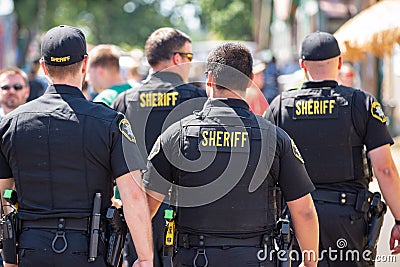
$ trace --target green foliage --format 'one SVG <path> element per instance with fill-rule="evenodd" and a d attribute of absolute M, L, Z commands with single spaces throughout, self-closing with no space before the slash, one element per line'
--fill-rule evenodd
<path fill-rule="evenodd" d="M 218 38 L 227 39 L 245 40 L 247 41 L 252 40 L 252 1 L 248 0 L 200 0 L 202 11 L 201 17 L 208 30 L 215 34 Z"/>
<path fill-rule="evenodd" d="M 192 36 L 194 40 L 204 39 L 204 29 L 212 32 L 218 39 L 229 39 L 252 40 L 251 24 L 252 20 L 252 1 L 246 0 L 112 0 L 14 0 L 18 19 L 19 37 L 21 43 L 28 44 L 39 34 L 57 25 L 64 24 L 78 27 L 84 31 L 89 43 L 95 45 L 101 43 L 110 43 L 118 45 L 126 49 L 133 48 L 143 48 L 147 38 L 156 28 L 170 26 L 180 29 Z M 191 32 L 186 22 L 188 6 L 195 7 L 194 17 L 201 17 L 201 28 Z M 27 46 L 20 51 L 23 56 L 27 50 Z"/>

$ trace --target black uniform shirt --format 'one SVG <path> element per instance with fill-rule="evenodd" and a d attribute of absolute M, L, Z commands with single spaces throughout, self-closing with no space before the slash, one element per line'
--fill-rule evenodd
<path fill-rule="evenodd" d="M 155 73 L 138 88 L 128 90 L 120 94 L 113 104 L 112 107 L 118 111 L 124 113 L 128 119 L 134 126 L 133 131 L 138 140 L 138 146 L 145 160 L 155 141 L 162 131 L 172 124 L 180 119 L 193 113 L 192 111 L 201 109 L 206 99 L 206 94 L 205 90 L 184 82 L 178 74 L 166 71 Z M 187 100 L 191 100 L 185 104 L 181 104 Z"/>
<path fill-rule="evenodd" d="M 64 214 L 87 215 L 91 212 L 94 194 L 98 192 L 103 193 L 102 209 L 106 209 L 110 204 L 113 180 L 118 177 L 130 171 L 146 168 L 138 149 L 128 121 L 122 115 L 104 105 L 90 102 L 85 99 L 81 91 L 77 88 L 65 85 L 55 85 L 48 88 L 43 96 L 25 104 L 2 118 L 0 125 L 1 142 L 0 165 L 0 178 L 14 177 L 19 199 L 19 215 L 24 218 L 35 218 L 43 216 L 60 216 Z"/>
<path fill-rule="evenodd" d="M 341 91 L 354 91 L 351 106 L 352 104 L 352 121 L 360 143 L 364 144 L 368 152 L 369 151 L 384 145 L 388 144 L 392 145 L 394 143 L 391 137 L 386 124 L 386 117 L 380 105 L 374 97 L 366 92 L 361 90 L 343 86 L 339 86 L 336 81 L 331 81 L 309 81 L 304 83 L 301 89 L 324 88 L 330 88 L 340 95 Z M 281 97 L 279 94 L 271 103 L 267 116 L 272 116 L 273 121 L 279 126 L 281 126 L 280 119 L 280 109 L 285 107 L 281 107 Z M 368 186 L 369 181 L 365 180 L 355 180 L 357 181 L 347 182 L 340 184 L 333 184 L 332 187 L 337 190 L 349 188 L 354 188 L 359 189 Z M 324 121 L 321 119 L 320 129 L 317 131 L 324 131 Z M 306 135 L 309 133 L 301 133 L 295 130 L 294 139 L 296 134 L 302 134 Z"/>
<path fill-rule="evenodd" d="M 148 167 L 149 170 L 144 174 L 144 183 L 148 188 L 166 195 L 169 188 L 169 183 L 178 183 L 178 175 L 179 171 L 175 163 L 171 163 L 171 159 L 176 162 L 177 158 L 181 157 L 183 153 L 186 158 L 190 160 L 196 160 L 199 155 L 193 155 L 185 154 L 186 144 L 182 144 L 182 130 L 186 125 L 191 124 L 202 123 L 195 115 L 191 115 L 169 127 L 157 140 L 149 156 Z M 273 130 L 277 137 L 273 139 L 273 157 L 274 157 L 270 171 L 265 170 L 265 174 L 264 178 L 272 179 L 280 184 L 286 200 L 294 200 L 299 198 L 314 190 L 314 187 L 305 169 L 301 156 L 298 151 L 293 142 L 283 130 L 270 124 L 269 122 L 265 121 Z M 204 106 L 203 112 L 208 119 L 218 121 L 218 115 L 232 111 L 242 120 L 265 120 L 253 114 L 245 101 L 236 99 L 210 99 Z M 214 181 L 220 174 L 224 172 L 229 160 L 221 156 L 217 156 L 213 163 L 202 170 L 197 170 L 192 173 L 200 179 L 195 186 L 200 186 Z M 250 144 L 250 150 L 248 162 L 244 162 L 245 170 L 243 177 L 252 177 L 252 174 L 255 170 L 260 154 L 255 147 Z M 184 163 L 180 169 L 186 170 L 191 167 Z M 187 186 L 184 181 L 180 181 L 179 185 Z M 243 173 L 242 170 L 238 170 L 237 174 Z M 192 166 L 196 169 L 196 163 Z M 238 166 L 230 166 L 234 168 Z"/>

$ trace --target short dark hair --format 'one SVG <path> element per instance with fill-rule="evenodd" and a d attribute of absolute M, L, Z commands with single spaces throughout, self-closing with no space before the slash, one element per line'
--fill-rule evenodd
<path fill-rule="evenodd" d="M 109 44 L 101 44 L 96 46 L 89 51 L 89 64 L 94 67 L 101 66 L 108 69 L 113 69 L 117 71 L 119 71 L 120 67 L 119 63 L 119 59 L 121 55 L 121 52 L 118 46 Z"/>
<path fill-rule="evenodd" d="M 153 66 L 164 60 L 169 60 L 171 57 L 173 52 L 178 52 L 187 42 L 191 43 L 190 37 L 186 34 L 176 29 L 168 27 L 164 27 L 157 30 L 152 33 L 147 40 L 145 46 L 145 52 L 149 65 Z"/>
<path fill-rule="evenodd" d="M 45 67 L 47 70 L 50 77 L 58 78 L 62 78 L 71 75 L 75 75 L 81 71 L 81 66 L 82 68 L 83 61 L 81 61 L 65 66 L 59 66 L 49 65 L 45 63 Z"/>
<path fill-rule="evenodd" d="M 253 59 L 250 50 L 244 45 L 240 43 L 230 42 L 221 44 L 208 54 L 206 71 L 212 74 L 217 84 L 217 86 L 221 88 L 236 89 L 241 91 L 246 90 L 249 80 L 252 75 L 252 71 Z M 240 72 L 245 75 L 240 75 Z"/>

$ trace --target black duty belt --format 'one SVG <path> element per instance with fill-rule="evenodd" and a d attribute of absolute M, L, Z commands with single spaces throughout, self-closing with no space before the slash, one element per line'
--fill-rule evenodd
<path fill-rule="evenodd" d="M 194 247 L 260 247 L 263 241 L 263 235 L 261 235 L 254 237 L 247 238 L 227 237 L 204 235 L 200 235 L 178 233 L 178 246 L 187 248 Z"/>
<path fill-rule="evenodd" d="M 354 193 L 342 192 L 323 190 L 317 190 L 311 193 L 311 194 L 314 201 L 320 202 L 320 201 L 324 202 L 337 204 L 344 205 L 350 205 L 354 206 L 357 202 L 357 194 Z"/>
<path fill-rule="evenodd" d="M 89 223 L 89 219 L 87 218 L 44 218 L 46 219 L 32 220 L 23 220 L 22 223 L 22 228 L 48 229 L 60 229 L 71 230 L 88 231 L 90 225 Z"/>

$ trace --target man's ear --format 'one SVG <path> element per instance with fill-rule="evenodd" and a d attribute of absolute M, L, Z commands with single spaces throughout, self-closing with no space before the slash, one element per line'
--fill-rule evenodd
<path fill-rule="evenodd" d="M 249 78 L 249 81 L 247 87 L 248 88 L 252 86 L 254 78 L 254 74 L 252 72 Z"/>
<path fill-rule="evenodd" d="M 340 55 L 339 57 L 338 70 L 340 70 L 343 64 L 343 59 Z"/>
<path fill-rule="evenodd" d="M 48 71 L 45 65 L 43 58 L 41 59 L 40 60 L 40 65 L 45 75 L 48 76 Z"/>
<path fill-rule="evenodd" d="M 182 62 L 181 57 L 177 52 L 175 55 L 174 53 L 171 59 L 174 65 L 180 65 Z"/>
<path fill-rule="evenodd" d="M 214 78 L 211 72 L 209 72 L 207 73 L 206 86 L 212 87 L 214 84 Z"/>
<path fill-rule="evenodd" d="M 86 73 L 87 72 L 88 62 L 88 56 L 86 55 L 83 60 L 82 67 L 82 73 Z"/>
<path fill-rule="evenodd" d="M 299 62 L 300 68 L 306 70 L 307 69 L 303 59 L 299 59 Z"/>

